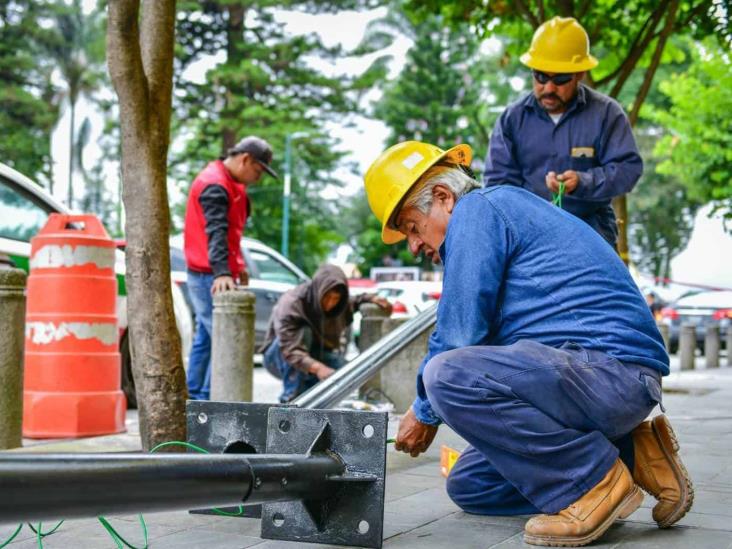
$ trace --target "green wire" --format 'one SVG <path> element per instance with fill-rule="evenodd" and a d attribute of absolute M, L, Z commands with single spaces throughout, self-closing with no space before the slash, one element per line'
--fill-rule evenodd
<path fill-rule="evenodd" d="M 565 192 L 565 183 L 561 180 L 559 184 L 559 189 L 558 193 L 552 193 L 553 195 L 552 203 L 556 206 L 558 206 L 561 210 L 562 206 L 562 198 Z"/>
<path fill-rule="evenodd" d="M 389 444 L 397 442 L 395 438 L 391 438 L 386 440 L 386 444 Z"/>
<path fill-rule="evenodd" d="M 42 522 L 38 522 L 38 530 L 35 529 L 31 523 L 27 523 L 31 530 L 36 533 L 37 543 L 39 549 L 43 549 L 43 544 L 42 540 L 43 538 L 52 534 L 63 524 L 64 520 L 61 520 L 58 524 L 49 531 L 45 533 L 42 532 Z"/>
<path fill-rule="evenodd" d="M 112 526 L 105 517 L 101 516 L 97 517 L 99 521 L 105 528 L 117 545 L 118 549 L 123 549 L 123 544 L 130 549 L 148 549 L 148 533 L 143 516 L 140 513 L 139 518 L 144 534 L 144 542 L 145 544 L 143 548 L 137 548 L 124 539 Z"/>
<path fill-rule="evenodd" d="M 20 523 L 14 533 L 6 540 L 0 544 L 0 549 L 4 548 L 5 547 L 13 541 L 17 536 L 21 530 L 23 526 L 23 523 Z"/>

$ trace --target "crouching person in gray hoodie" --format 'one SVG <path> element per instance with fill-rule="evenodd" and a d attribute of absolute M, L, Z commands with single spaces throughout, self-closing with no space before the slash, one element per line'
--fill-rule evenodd
<path fill-rule="evenodd" d="M 283 381 L 283 391 L 279 398 L 282 403 L 289 402 L 322 380 L 327 378 L 344 364 L 342 336 L 353 320 L 353 314 L 362 303 L 371 302 L 391 313 L 391 305 L 383 298 L 365 293 L 350 299 L 346 277 L 341 269 L 333 265 L 323 265 L 318 270 L 311 281 L 301 284 L 282 295 L 272 312 L 265 341 L 262 347 L 264 367 L 272 374 Z"/>

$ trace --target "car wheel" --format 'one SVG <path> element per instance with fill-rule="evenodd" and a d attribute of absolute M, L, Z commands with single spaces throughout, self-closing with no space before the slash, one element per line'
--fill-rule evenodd
<path fill-rule="evenodd" d="M 126 331 L 120 342 L 121 368 L 121 388 L 125 395 L 127 400 L 127 405 L 128 409 L 137 409 L 137 401 L 135 385 L 132 369 L 131 356 L 129 345 L 128 331 Z"/>

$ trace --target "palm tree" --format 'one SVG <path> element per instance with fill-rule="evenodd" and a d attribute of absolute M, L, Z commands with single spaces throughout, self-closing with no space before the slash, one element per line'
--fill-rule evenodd
<path fill-rule="evenodd" d="M 73 175 L 77 163 L 75 154 L 76 108 L 78 100 L 83 96 L 90 97 L 99 88 L 103 75 L 104 47 L 104 31 L 102 21 L 102 12 L 96 9 L 87 15 L 82 9 L 81 0 L 74 0 L 69 4 L 62 0 L 53 5 L 55 26 L 57 33 L 55 40 L 48 45 L 49 54 L 56 62 L 62 78 L 66 86 L 65 94 L 70 110 L 70 119 L 68 185 L 67 203 L 69 207 L 73 207 L 74 198 Z"/>

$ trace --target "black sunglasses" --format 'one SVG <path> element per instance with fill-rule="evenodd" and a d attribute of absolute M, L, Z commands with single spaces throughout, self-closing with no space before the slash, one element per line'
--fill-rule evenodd
<path fill-rule="evenodd" d="M 543 72 L 537 70 L 533 70 L 532 72 L 534 79 L 542 85 L 547 84 L 550 80 L 557 86 L 561 86 L 566 84 L 570 82 L 574 77 L 574 73 L 561 73 L 551 76 Z"/>

